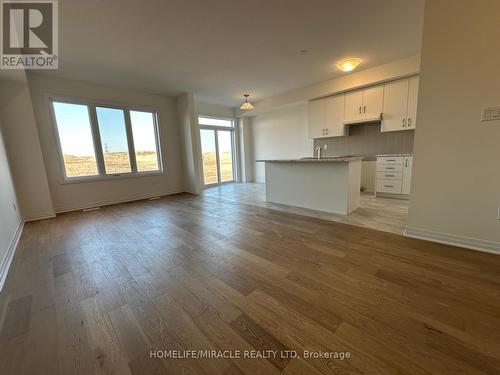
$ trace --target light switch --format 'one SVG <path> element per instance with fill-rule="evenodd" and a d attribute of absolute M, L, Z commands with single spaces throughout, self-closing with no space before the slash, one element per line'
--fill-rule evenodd
<path fill-rule="evenodd" d="M 493 107 L 488 107 L 484 108 L 482 112 L 481 121 L 487 121 L 500 120 L 500 106 L 491 106 Z"/>

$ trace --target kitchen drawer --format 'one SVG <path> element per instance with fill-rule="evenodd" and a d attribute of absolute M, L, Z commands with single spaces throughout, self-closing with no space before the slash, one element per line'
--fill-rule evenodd
<path fill-rule="evenodd" d="M 402 181 L 403 177 L 403 173 L 401 172 L 396 172 L 386 171 L 382 172 L 378 171 L 376 174 L 376 178 L 378 179 L 382 179 L 397 180 Z"/>
<path fill-rule="evenodd" d="M 388 156 L 384 156 L 382 157 L 377 157 L 377 165 L 378 163 L 383 164 L 388 164 L 403 165 L 404 163 L 404 157 L 400 156 L 393 156 L 395 157 Z"/>
<path fill-rule="evenodd" d="M 391 180 L 387 179 L 377 179 L 376 182 L 376 192 L 385 193 L 401 194 L 402 188 L 402 181 Z"/>
<path fill-rule="evenodd" d="M 399 173 L 403 172 L 403 165 L 389 164 L 381 164 L 377 163 L 376 166 L 376 171 L 379 172 Z"/>

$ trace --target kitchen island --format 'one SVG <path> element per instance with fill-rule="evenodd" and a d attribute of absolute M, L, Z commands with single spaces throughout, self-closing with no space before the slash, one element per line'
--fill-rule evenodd
<path fill-rule="evenodd" d="M 359 207 L 360 201 L 361 167 L 362 157 L 350 156 L 346 157 L 338 157 L 310 158 L 278 160 L 256 160 L 265 163 L 266 200 L 265 201 L 338 214 L 347 215 Z"/>

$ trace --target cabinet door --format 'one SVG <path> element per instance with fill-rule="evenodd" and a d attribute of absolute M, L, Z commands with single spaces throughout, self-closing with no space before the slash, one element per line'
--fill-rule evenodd
<path fill-rule="evenodd" d="M 363 90 L 357 90 L 355 91 L 349 92 L 345 94 L 345 121 L 347 122 L 358 121 L 364 119 L 363 106 Z"/>
<path fill-rule="evenodd" d="M 342 136 L 347 135 L 345 128 L 347 128 L 344 124 L 344 106 L 345 98 L 343 94 L 331 97 L 326 100 L 326 120 L 327 136 L 330 137 Z"/>
<path fill-rule="evenodd" d="M 412 129 L 416 128 L 417 112 L 417 104 L 419 84 L 419 77 L 418 76 L 414 77 L 411 77 L 409 80 L 408 106 L 407 113 L 407 128 Z"/>
<path fill-rule="evenodd" d="M 412 167 L 412 157 L 405 157 L 405 161 L 403 167 L 403 177 L 402 190 L 402 194 L 409 194 L 410 192 L 411 181 Z"/>
<path fill-rule="evenodd" d="M 408 96 L 409 84 L 409 79 L 402 79 L 385 84 L 383 106 L 383 119 L 381 129 L 382 132 L 406 130 Z"/>
<path fill-rule="evenodd" d="M 383 110 L 383 102 L 384 88 L 383 84 L 378 86 L 375 86 L 364 89 L 363 96 L 363 107 L 362 109 L 364 119 L 373 119 L 379 117 Z"/>
<path fill-rule="evenodd" d="M 323 135 L 324 131 L 323 131 L 326 127 L 326 102 L 323 98 L 319 100 L 311 101 L 308 106 L 308 136 L 310 139 L 319 138 Z"/>

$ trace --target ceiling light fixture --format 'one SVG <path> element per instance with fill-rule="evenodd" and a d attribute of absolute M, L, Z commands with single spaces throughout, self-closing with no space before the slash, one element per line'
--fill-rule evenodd
<path fill-rule="evenodd" d="M 245 100 L 240 107 L 241 110 L 251 110 L 255 108 L 248 100 L 249 94 L 244 94 Z"/>
<path fill-rule="evenodd" d="M 362 61 L 361 59 L 357 58 L 349 58 L 338 63 L 337 66 L 338 69 L 344 72 L 349 72 L 355 69 Z"/>

